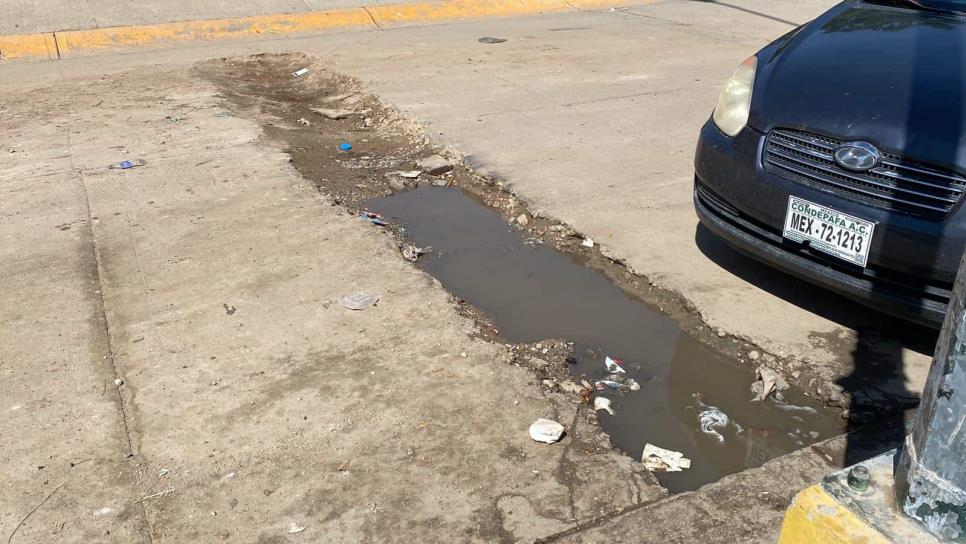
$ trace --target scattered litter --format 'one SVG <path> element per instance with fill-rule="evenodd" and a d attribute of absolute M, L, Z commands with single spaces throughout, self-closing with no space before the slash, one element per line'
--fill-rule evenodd
<path fill-rule="evenodd" d="M 142 159 L 136 159 L 134 160 L 126 160 L 110 165 L 109 168 L 114 169 L 120 169 L 124 170 L 142 166 L 146 165 L 146 161 Z"/>
<path fill-rule="evenodd" d="M 353 110 L 338 108 L 309 108 L 313 112 L 329 119 L 336 120 L 346 119 L 349 116 L 357 113 Z"/>
<path fill-rule="evenodd" d="M 376 304 L 379 300 L 379 296 L 367 294 L 363 292 L 359 292 L 345 297 L 340 300 L 341 305 L 351 310 L 364 310 Z"/>
<path fill-rule="evenodd" d="M 503 43 L 507 41 L 507 39 L 492 37 L 485 36 L 478 39 L 478 43 L 489 44 L 496 44 Z"/>
<path fill-rule="evenodd" d="M 339 144 L 339 149 L 342 151 L 348 151 L 352 149 L 352 145 L 349 143 L 344 142 Z"/>
<path fill-rule="evenodd" d="M 758 365 L 756 380 L 751 386 L 751 390 L 755 395 L 751 402 L 758 402 L 762 401 L 776 391 L 780 392 L 789 388 L 788 384 L 780 373 L 763 365 Z"/>
<path fill-rule="evenodd" d="M 350 467 L 351 461 L 347 461 L 340 464 L 338 469 L 341 473 L 342 472 L 348 471 Z"/>
<path fill-rule="evenodd" d="M 416 166 L 423 171 L 432 175 L 440 175 L 452 170 L 452 165 L 444 158 L 437 154 L 435 154 L 417 161 Z"/>
<path fill-rule="evenodd" d="M 614 415 L 615 413 L 611 406 L 611 401 L 609 398 L 597 396 L 594 400 L 594 410 L 596 411 L 603 410 L 607 412 L 611 415 Z"/>
<path fill-rule="evenodd" d="M 689 469 L 691 465 L 691 460 L 685 457 L 679 452 L 663 449 L 647 443 L 644 448 L 642 456 L 642 462 L 649 471 L 656 472 L 680 472 L 685 469 Z"/>
<path fill-rule="evenodd" d="M 223 303 L 222 305 L 227 315 L 231 316 L 232 315 L 237 311 L 237 308 L 233 306 Z"/>
<path fill-rule="evenodd" d="M 98 510 L 94 511 L 92 515 L 96 517 L 98 516 L 102 516 L 107 515 L 113 512 L 113 509 L 109 507 L 105 507 Z"/>
<path fill-rule="evenodd" d="M 622 367 L 624 362 L 620 359 L 613 359 L 607 355 L 604 362 L 606 368 L 608 372 L 622 374 L 627 373 Z"/>
<path fill-rule="evenodd" d="M 182 121 L 185 119 L 183 116 L 172 116 L 168 115 L 165 119 L 169 121 L 174 123 Z"/>
<path fill-rule="evenodd" d="M 404 178 L 412 179 L 416 179 L 420 176 L 421 172 L 420 170 L 411 170 L 409 171 L 400 171 L 392 172 L 392 174 L 398 175 Z"/>
<path fill-rule="evenodd" d="M 720 443 L 724 443 L 726 438 L 719 432 L 725 429 L 731 424 L 730 418 L 718 408 L 714 406 L 705 405 L 698 396 L 698 407 L 699 405 L 698 419 L 700 431 L 713 437 Z"/>
<path fill-rule="evenodd" d="M 536 441 L 550 444 L 559 441 L 564 432 L 564 427 L 559 423 L 548 419 L 540 418 L 535 421 L 529 428 L 529 434 L 532 439 Z"/>
<path fill-rule="evenodd" d="M 308 67 L 304 67 L 292 73 L 293 77 L 299 77 L 308 73 L 309 71 Z"/>
<path fill-rule="evenodd" d="M 169 469 L 161 468 L 159 472 L 159 477 L 162 477 L 168 474 L 169 474 L 170 470 Z"/>
<path fill-rule="evenodd" d="M 386 226 L 389 224 L 383 220 L 383 216 L 381 214 L 373 212 L 366 210 L 362 210 L 359 215 L 363 219 L 368 221 L 378 226 Z"/>
<path fill-rule="evenodd" d="M 294 523 L 290 523 L 288 530 L 289 535 L 290 534 L 295 534 L 300 533 L 306 530 L 307 529 L 305 526 L 301 526 L 293 522 Z"/>
<path fill-rule="evenodd" d="M 786 402 L 783 398 L 779 398 L 780 394 L 776 391 L 768 400 L 776 408 L 789 413 L 797 413 L 813 415 L 817 415 L 818 411 L 814 408 L 811 407 L 794 405 Z"/>
<path fill-rule="evenodd" d="M 232 112 L 228 111 L 221 111 L 223 112 L 218 112 L 214 114 L 214 117 L 219 118 L 224 118 L 231 117 L 233 116 Z"/>
<path fill-rule="evenodd" d="M 117 386 L 121 386 L 125 383 L 124 382 L 122 379 L 118 378 L 114 380 L 115 385 Z"/>
<path fill-rule="evenodd" d="M 402 255 L 408 260 L 412 262 L 417 262 L 420 256 L 426 253 L 432 249 L 428 245 L 427 247 L 421 248 L 411 244 L 403 245 L 402 251 Z"/>
<path fill-rule="evenodd" d="M 589 238 L 587 238 L 582 241 L 581 245 L 585 247 L 592 248 L 593 248 L 595 244 L 593 240 Z"/>
<path fill-rule="evenodd" d="M 601 380 L 595 382 L 594 385 L 596 390 L 603 390 L 607 388 L 617 390 L 624 392 L 629 391 L 637 391 L 640 389 L 640 385 L 633 379 L 622 375 L 612 374 Z"/>
<path fill-rule="evenodd" d="M 303 118 L 299 118 L 297 121 L 298 124 L 305 126 L 311 126 L 311 124 L 307 119 Z"/>

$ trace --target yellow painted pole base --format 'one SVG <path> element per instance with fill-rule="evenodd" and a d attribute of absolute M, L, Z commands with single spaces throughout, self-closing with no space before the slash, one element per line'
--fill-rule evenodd
<path fill-rule="evenodd" d="M 786 513 L 778 544 L 888 544 L 893 542 L 853 512 L 838 502 L 819 485 L 815 485 L 804 490 L 798 494 Z"/>

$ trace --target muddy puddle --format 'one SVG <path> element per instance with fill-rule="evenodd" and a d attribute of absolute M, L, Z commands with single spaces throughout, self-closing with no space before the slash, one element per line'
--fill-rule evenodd
<path fill-rule="evenodd" d="M 738 366 L 681 330 L 675 321 L 631 297 L 598 272 L 586 267 L 575 258 L 544 246 L 508 225 L 498 213 L 478 203 L 458 188 L 424 187 L 367 202 L 368 209 L 381 213 L 414 244 L 433 248 L 419 260 L 419 266 L 439 280 L 445 288 L 488 315 L 506 342 L 529 343 L 559 337 L 575 343 L 570 369 L 576 380 L 600 381 L 613 374 L 605 369 L 605 356 L 622 359 L 625 373 L 617 378 L 631 378 L 641 386 L 637 391 L 602 390 L 593 395 L 609 398 L 615 416 L 599 410 L 599 420 L 614 446 L 639 460 L 646 442 L 683 453 L 693 461 L 690 470 L 656 475 L 671 492 L 690 490 L 841 432 L 838 418 L 796 390 L 784 391 L 786 402 L 805 408 L 792 411 L 788 405 L 749 402 L 754 375 L 745 367 Z M 728 424 L 716 429 L 721 437 L 701 431 L 699 417 L 720 417 L 709 409 L 715 406 L 730 419 Z"/>
<path fill-rule="evenodd" d="M 417 262 L 457 298 L 460 313 L 476 322 L 482 339 L 506 343 L 517 363 L 529 367 L 548 390 L 561 391 L 563 382 L 606 381 L 605 357 L 623 359 L 624 376 L 640 385 L 639 391 L 602 390 L 593 395 L 610 399 L 615 415 L 597 411 L 597 420 L 610 437 L 611 444 L 639 461 L 645 443 L 682 452 L 693 461 L 690 470 L 656 475 L 671 492 L 687 491 L 841 432 L 841 418 L 795 390 L 785 392 L 787 403 L 808 408 L 790 413 L 773 404 L 750 403 L 754 366 L 729 358 L 753 349 L 733 339 L 717 337 L 676 295 L 660 290 L 593 248 L 581 247 L 581 234 L 548 218 L 537 217 L 498 181 L 482 178 L 455 160 L 452 170 L 440 176 L 421 175 L 416 179 L 401 179 L 397 172 L 415 169 L 417 160 L 438 152 L 418 129 L 360 89 L 355 82 L 330 71 L 315 59 L 299 54 L 264 54 L 240 59 L 216 59 L 198 66 L 197 72 L 217 86 L 232 114 L 258 121 L 268 139 L 283 145 L 300 174 L 354 216 L 364 208 L 382 213 L 390 222 L 384 232 L 405 242 L 434 248 Z M 700 431 L 700 419 L 712 405 L 730 418 L 718 437 Z M 530 218 L 526 226 L 508 223 L 523 214 Z M 293 73 L 306 66 L 311 71 L 297 78 Z M 573 403 L 581 402 L 575 390 L 568 393 Z M 352 143 L 351 152 L 339 150 L 343 143 Z M 332 116 L 335 108 L 349 113 Z"/>

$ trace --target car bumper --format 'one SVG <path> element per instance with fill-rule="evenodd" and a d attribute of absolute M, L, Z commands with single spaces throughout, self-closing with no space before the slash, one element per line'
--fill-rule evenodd
<path fill-rule="evenodd" d="M 697 153 L 694 198 L 695 209 L 703 225 L 740 251 L 775 268 L 821 286 L 886 313 L 911 321 L 933 327 L 941 326 L 951 294 L 951 286 L 933 279 L 926 280 L 877 266 L 862 269 L 783 238 L 781 233 L 787 197 L 793 195 L 880 222 L 872 211 L 855 209 L 856 204 L 837 201 L 829 196 L 771 175 L 761 169 L 759 158 L 761 134 L 748 128 L 734 140 L 723 135 L 709 122 L 702 131 Z M 881 261 L 896 257 L 882 254 L 889 248 L 880 246 L 876 255 Z"/>

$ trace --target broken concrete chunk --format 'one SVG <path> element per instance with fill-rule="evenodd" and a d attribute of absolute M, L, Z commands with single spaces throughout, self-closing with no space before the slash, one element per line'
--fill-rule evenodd
<path fill-rule="evenodd" d="M 780 373 L 763 365 L 759 365 L 757 369 L 757 381 L 751 385 L 751 389 L 755 396 L 752 402 L 759 402 L 770 396 L 776 391 L 783 391 L 789 388 L 788 383 Z"/>
<path fill-rule="evenodd" d="M 529 432 L 531 438 L 536 441 L 550 444 L 559 441 L 562 436 L 565 428 L 559 423 L 548 419 L 540 418 L 530 425 Z"/>
<path fill-rule="evenodd" d="M 406 185 L 404 180 L 397 176 L 386 174 L 386 181 L 390 188 L 397 192 L 402 191 L 406 189 Z"/>
<path fill-rule="evenodd" d="M 422 171 L 432 175 L 440 175 L 452 170 L 452 165 L 444 158 L 435 154 L 420 160 L 415 164 Z"/>
<path fill-rule="evenodd" d="M 353 110 L 338 108 L 311 108 L 311 111 L 326 118 L 334 120 L 339 120 L 347 118 L 349 116 L 358 113 Z"/>

